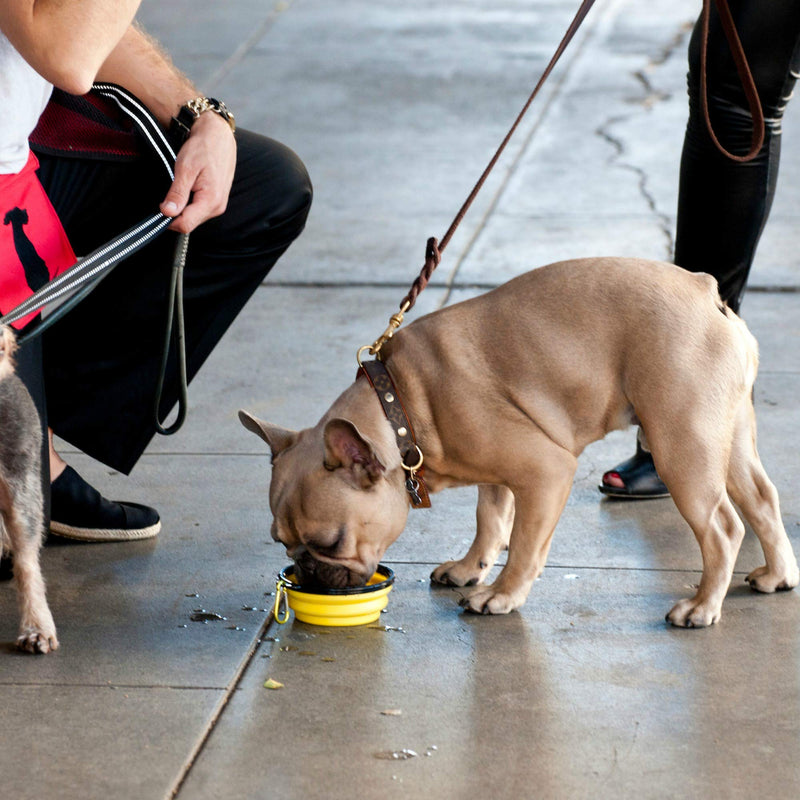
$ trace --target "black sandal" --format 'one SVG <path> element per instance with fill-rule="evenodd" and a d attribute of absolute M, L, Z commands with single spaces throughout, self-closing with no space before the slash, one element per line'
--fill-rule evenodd
<path fill-rule="evenodd" d="M 651 453 L 643 449 L 637 439 L 637 447 L 635 455 L 606 472 L 603 476 L 601 485 L 597 487 L 601 493 L 612 498 L 631 499 L 650 499 L 670 496 L 669 490 L 660 478 L 656 470 Z M 611 485 L 607 480 L 612 476 L 618 477 L 622 481 L 623 487 Z"/>

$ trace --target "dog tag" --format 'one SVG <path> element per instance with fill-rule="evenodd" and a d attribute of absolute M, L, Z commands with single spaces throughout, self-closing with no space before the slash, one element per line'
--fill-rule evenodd
<path fill-rule="evenodd" d="M 421 504 L 422 500 L 418 492 L 419 484 L 417 480 L 410 474 L 405 483 L 406 490 L 410 495 L 414 504 L 417 505 Z"/>

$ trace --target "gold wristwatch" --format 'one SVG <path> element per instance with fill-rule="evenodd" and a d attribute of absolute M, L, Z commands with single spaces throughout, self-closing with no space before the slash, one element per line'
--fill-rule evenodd
<path fill-rule="evenodd" d="M 200 96 L 189 101 L 180 108 L 178 115 L 172 118 L 169 130 L 169 135 L 173 142 L 179 146 L 183 144 L 189 137 L 192 126 L 202 113 L 209 111 L 216 113 L 228 123 L 232 132 L 236 131 L 234 114 L 228 108 L 225 103 L 214 98 Z"/>

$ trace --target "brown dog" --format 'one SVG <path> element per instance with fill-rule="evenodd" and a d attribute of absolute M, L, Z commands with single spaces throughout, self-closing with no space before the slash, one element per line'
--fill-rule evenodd
<path fill-rule="evenodd" d="M 27 390 L 14 372 L 13 359 L 15 340 L 11 330 L 0 325 L 0 556 L 5 550 L 13 555 L 15 579 L 21 616 L 20 631 L 17 643 L 21 649 L 31 653 L 47 653 L 58 648 L 54 622 L 46 600 L 44 583 L 39 563 L 39 555 L 43 531 L 43 504 L 40 467 L 41 451 L 41 429 L 35 406 Z"/>
<path fill-rule="evenodd" d="M 522 606 L 547 557 L 553 531 L 568 498 L 579 455 L 589 443 L 638 421 L 647 437 L 659 473 L 699 541 L 704 569 L 696 596 L 677 602 L 666 618 L 682 627 L 709 626 L 718 620 L 745 529 L 732 504 L 737 505 L 760 539 L 767 564 L 751 572 L 746 581 L 760 593 L 795 587 L 800 579 L 797 562 L 782 524 L 777 493 L 757 455 L 752 391 L 757 369 L 757 344 L 742 321 L 721 302 L 714 279 L 663 263 L 631 259 L 596 258 L 558 263 L 529 272 L 486 294 L 422 317 L 392 338 L 380 352 L 416 431 L 430 491 L 464 484 L 479 484 L 477 537 L 464 558 L 438 566 L 431 580 L 460 587 L 483 583 L 500 550 L 508 547 L 508 562 L 492 585 L 478 587 L 461 602 L 469 611 L 502 614 Z M 410 502 L 395 434 L 368 380 L 359 380 L 344 392 L 314 428 L 292 433 L 240 412 L 242 423 L 269 443 L 274 461 L 269 499 L 274 519 L 272 532 L 305 572 L 330 585 L 362 585 L 405 525 Z"/>

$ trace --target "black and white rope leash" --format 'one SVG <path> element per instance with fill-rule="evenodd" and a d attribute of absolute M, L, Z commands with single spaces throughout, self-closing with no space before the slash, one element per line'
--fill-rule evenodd
<path fill-rule="evenodd" d="M 22 343 L 42 333 L 87 296 L 116 265 L 161 234 L 173 219 L 157 212 L 86 256 L 78 259 L 75 265 L 42 287 L 13 309 L 0 318 L 0 325 L 9 325 L 49 304 L 69 295 L 59 306 L 44 317 L 30 324 L 17 338 Z M 156 429 L 167 436 L 179 429 L 186 415 L 187 399 L 186 359 L 184 346 L 182 276 L 188 245 L 188 234 L 181 234 L 177 243 L 172 271 L 169 308 L 160 373 L 155 400 Z M 176 154 L 164 132 L 145 106 L 134 96 L 121 87 L 107 83 L 98 83 L 93 86 L 94 91 L 116 102 L 122 112 L 132 120 L 162 162 L 172 181 Z M 160 422 L 159 409 L 169 349 L 173 334 L 178 346 L 178 364 L 180 383 L 178 416 L 173 424 L 166 428 Z M 177 322 L 177 330 L 172 330 Z"/>

